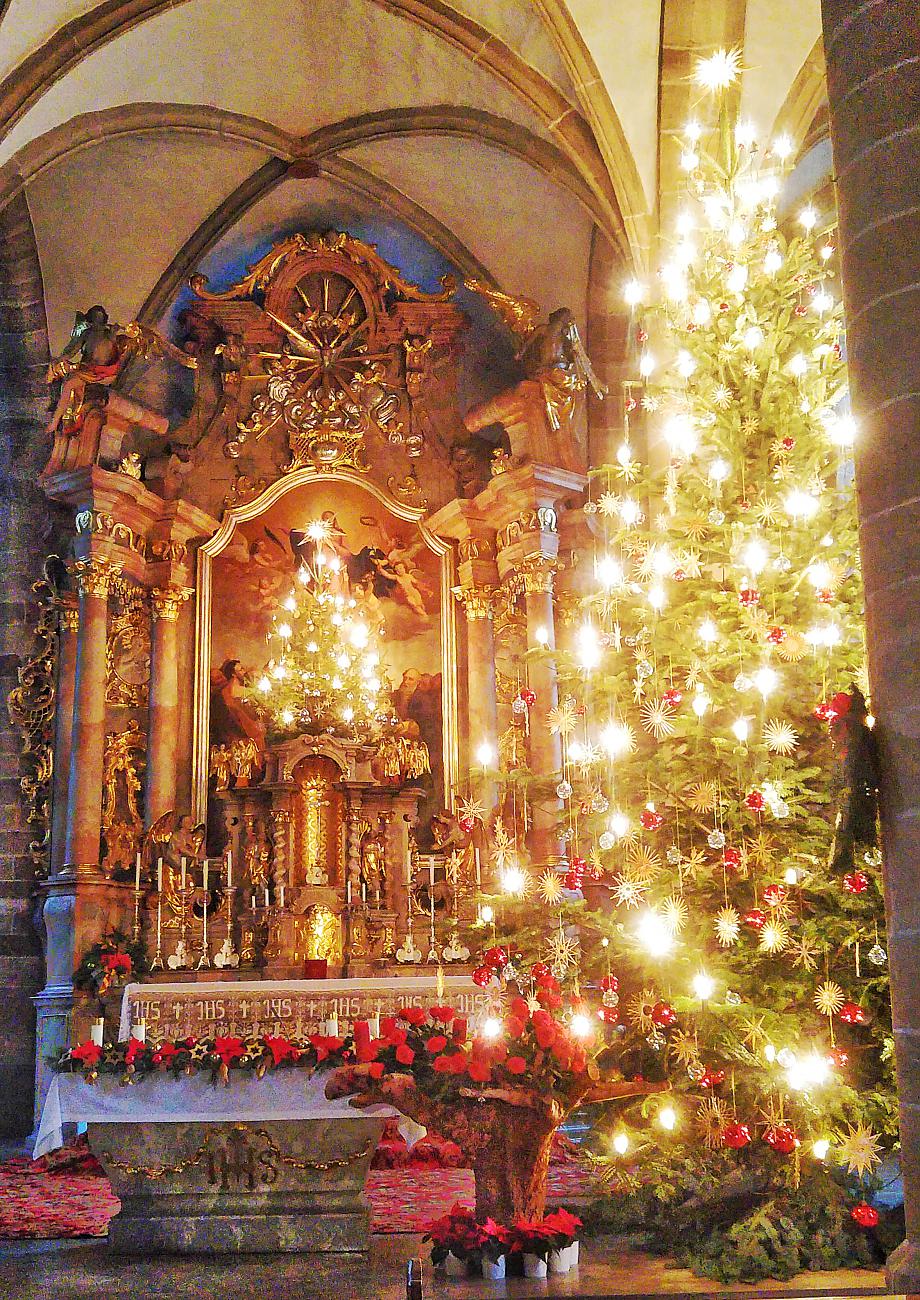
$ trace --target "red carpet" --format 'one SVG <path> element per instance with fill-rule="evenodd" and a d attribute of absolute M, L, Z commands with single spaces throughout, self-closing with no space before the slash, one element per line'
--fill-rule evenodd
<path fill-rule="evenodd" d="M 106 1235 L 108 1222 L 120 1205 L 83 1140 L 36 1162 L 18 1158 L 0 1166 L 0 1238 L 61 1238 Z M 442 1155 L 446 1164 L 452 1159 L 451 1144 L 442 1144 L 439 1139 L 423 1140 L 425 1146 L 413 1164 L 413 1153 L 400 1154 L 400 1140 L 387 1133 L 374 1161 L 379 1166 L 369 1174 L 366 1189 L 372 1205 L 372 1231 L 381 1234 L 419 1232 L 429 1220 L 444 1214 L 458 1201 L 474 1204 L 474 1181 L 472 1171 L 432 1164 Z M 588 1178 L 571 1145 L 561 1138 L 549 1177 L 550 1201 L 570 1201 L 584 1193 Z"/>

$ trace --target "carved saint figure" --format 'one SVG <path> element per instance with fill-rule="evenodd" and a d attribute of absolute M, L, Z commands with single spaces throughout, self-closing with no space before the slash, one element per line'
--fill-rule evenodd
<path fill-rule="evenodd" d="M 385 827 L 379 826 L 375 829 L 369 826 L 362 838 L 360 849 L 361 863 L 361 878 L 366 888 L 368 898 L 379 904 L 381 899 L 386 899 L 386 840 Z"/>

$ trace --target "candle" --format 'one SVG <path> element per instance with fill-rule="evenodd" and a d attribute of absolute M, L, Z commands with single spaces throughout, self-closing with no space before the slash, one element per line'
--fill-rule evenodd
<path fill-rule="evenodd" d="M 264 889 L 264 905 L 266 909 L 270 907 L 270 900 L 269 889 L 267 884 Z"/>
<path fill-rule="evenodd" d="M 366 881 L 362 880 L 361 885 L 361 892 L 362 904 L 366 905 L 367 899 L 367 890 Z"/>
<path fill-rule="evenodd" d="M 368 1023 L 369 1034 L 372 1039 L 376 1039 L 380 1037 L 380 1019 L 379 1014 L 369 1017 Z"/>
<path fill-rule="evenodd" d="M 139 850 L 136 855 L 135 866 L 135 891 L 139 893 L 140 891 L 141 863 L 141 853 Z"/>
<path fill-rule="evenodd" d="M 389 1037 L 395 1030 L 397 1026 L 397 1020 L 395 1016 L 389 1016 L 383 1018 L 381 1022 L 381 1032 L 383 1037 Z"/>
<path fill-rule="evenodd" d="M 370 1048 L 371 1034 L 369 1022 L 366 1020 L 355 1020 L 353 1028 L 355 1046 L 359 1053 Z"/>
<path fill-rule="evenodd" d="M 203 886 L 204 892 L 208 890 L 209 867 L 207 857 L 203 861 Z"/>
<path fill-rule="evenodd" d="M 159 857 L 157 864 L 157 889 L 158 893 L 162 893 L 163 863 L 163 859 Z"/>
<path fill-rule="evenodd" d="M 477 892 L 481 886 L 481 872 L 480 851 L 478 847 L 474 847 L 475 877 Z"/>
<path fill-rule="evenodd" d="M 182 855 L 180 864 L 181 866 L 181 889 L 184 893 L 186 889 L 186 858 Z"/>
<path fill-rule="evenodd" d="M 326 1035 L 330 1037 L 339 1037 L 339 1024 L 337 1014 L 334 1014 L 326 1023 Z"/>
<path fill-rule="evenodd" d="M 226 886 L 228 890 L 232 887 L 232 850 L 228 847 L 226 854 Z"/>
<path fill-rule="evenodd" d="M 437 971 L 436 988 L 436 994 L 439 1005 L 442 1003 L 445 989 L 443 968 L 440 964 Z"/>
<path fill-rule="evenodd" d="M 253 890 L 251 898 L 251 907 L 254 913 L 257 907 L 257 903 L 255 890 Z"/>
<path fill-rule="evenodd" d="M 90 1029 L 90 1040 L 99 1047 L 103 1046 L 104 1028 L 104 1020 L 100 1018 L 93 1022 Z"/>
<path fill-rule="evenodd" d="M 132 1028 L 131 1034 L 134 1039 L 142 1043 L 146 1042 L 146 1021 L 142 1019 L 135 1022 Z"/>
<path fill-rule="evenodd" d="M 352 884 L 351 879 L 348 879 L 346 887 L 346 898 L 347 906 L 351 907 L 352 901 Z"/>
<path fill-rule="evenodd" d="M 281 909 L 284 909 L 285 903 L 285 888 L 283 884 L 279 888 L 279 905 Z"/>
<path fill-rule="evenodd" d="M 466 1018 L 456 1016 L 452 1023 L 452 1035 L 454 1042 L 459 1043 L 465 1042 L 467 1035 L 467 1022 Z"/>

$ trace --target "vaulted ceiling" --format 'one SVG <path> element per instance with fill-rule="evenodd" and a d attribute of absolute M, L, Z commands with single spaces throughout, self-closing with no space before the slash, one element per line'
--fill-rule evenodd
<path fill-rule="evenodd" d="M 624 271 L 647 260 L 668 214 L 676 178 L 676 132 L 693 109 L 692 58 L 723 44 L 741 47 L 745 70 L 738 94 L 741 111 L 767 132 L 782 124 L 804 140 L 821 108 L 824 90 L 818 0 L 536 0 L 234 0 L 0 0 L 0 205 L 24 188 L 35 226 L 52 348 L 66 341 L 74 310 L 100 299 L 117 319 L 167 317 L 186 275 L 200 267 L 220 281 L 256 257 L 280 231 L 345 226 L 380 243 L 381 252 L 431 280 L 449 266 L 535 298 L 548 310 L 565 302 L 585 321 L 599 266 Z"/>

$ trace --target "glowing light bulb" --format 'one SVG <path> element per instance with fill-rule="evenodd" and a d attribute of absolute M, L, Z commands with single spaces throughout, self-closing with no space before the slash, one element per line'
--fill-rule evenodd
<path fill-rule="evenodd" d="M 277 635 L 283 639 L 289 639 L 292 635 L 292 629 L 289 623 L 280 623 L 277 628 Z"/>
<path fill-rule="evenodd" d="M 794 518 L 799 518 L 807 520 L 813 518 L 819 508 L 819 502 L 814 495 L 801 489 L 793 489 L 787 496 L 783 504 L 787 514 Z"/>
<path fill-rule="evenodd" d="M 572 1016 L 570 1023 L 570 1031 L 576 1037 L 587 1038 L 593 1035 L 593 1026 L 589 1017 L 582 1013 L 577 1013 Z"/>
<path fill-rule="evenodd" d="M 843 414 L 827 422 L 826 426 L 830 439 L 835 445 L 845 448 L 852 446 L 855 441 L 858 431 L 858 426 L 851 414 Z"/>
<path fill-rule="evenodd" d="M 629 751 L 633 742 L 632 732 L 627 724 L 620 722 L 611 722 L 603 731 L 600 736 L 601 744 L 610 757 L 615 758 Z"/>
<path fill-rule="evenodd" d="M 696 220 L 694 216 L 690 211 L 684 210 L 678 216 L 675 223 L 675 227 L 678 234 L 685 239 L 696 227 Z"/>
<path fill-rule="evenodd" d="M 658 583 L 649 588 L 647 595 L 648 602 L 657 613 L 664 607 L 667 601 L 667 596 L 663 587 Z"/>
<path fill-rule="evenodd" d="M 347 655 L 343 653 L 336 660 L 337 665 L 340 669 L 345 670 L 351 665 L 351 661 Z"/>
<path fill-rule="evenodd" d="M 611 588 L 622 583 L 624 576 L 622 566 L 613 556 L 605 555 L 597 562 L 596 571 L 597 577 L 604 587 Z"/>
<path fill-rule="evenodd" d="M 271 691 L 271 681 L 267 676 L 263 675 L 259 680 L 257 685 L 260 692 L 267 693 Z"/>
<path fill-rule="evenodd" d="M 744 743 L 748 740 L 750 733 L 750 725 L 749 720 L 745 717 L 741 717 L 732 724 L 732 732 L 740 743 Z"/>
<path fill-rule="evenodd" d="M 766 566 L 769 559 L 769 550 L 761 540 L 755 538 L 748 542 L 741 554 L 744 565 L 751 574 L 758 575 Z"/>
<path fill-rule="evenodd" d="M 307 651 L 311 653 L 317 653 L 319 649 L 318 643 L 314 641 L 310 641 L 307 645 Z"/>
<path fill-rule="evenodd" d="M 612 1142 L 613 1149 L 618 1155 L 623 1156 L 628 1152 L 630 1145 L 629 1137 L 626 1133 L 621 1131 L 614 1135 Z"/>
<path fill-rule="evenodd" d="M 610 817 L 609 826 L 611 831 L 618 839 L 624 837 L 629 833 L 630 827 L 629 819 L 623 812 L 616 812 Z"/>
<path fill-rule="evenodd" d="M 290 612 L 294 612 L 297 606 L 295 597 L 291 593 L 283 603 L 283 607 Z"/>
<path fill-rule="evenodd" d="M 625 468 L 629 466 L 632 462 L 633 456 L 633 450 L 628 442 L 624 441 L 617 450 L 617 460 L 620 465 Z"/>
<path fill-rule="evenodd" d="M 626 283 L 623 289 L 623 297 L 626 303 L 631 307 L 640 303 L 643 299 L 645 293 L 645 289 L 641 282 L 634 278 Z"/>
<path fill-rule="evenodd" d="M 480 918 L 484 924 L 491 924 L 494 919 L 494 909 L 489 905 L 483 905 L 480 909 Z"/>
<path fill-rule="evenodd" d="M 779 683 L 779 676 L 775 670 L 768 665 L 764 665 L 754 673 L 752 679 L 756 688 L 765 700 L 774 691 Z"/>
<path fill-rule="evenodd" d="M 816 225 L 818 221 L 818 215 L 813 206 L 809 205 L 799 214 L 799 222 L 806 232 L 810 232 Z"/>
<path fill-rule="evenodd" d="M 768 1063 L 773 1063 L 776 1061 L 777 1053 L 775 1046 L 771 1043 L 767 1043 L 764 1047 L 764 1056 Z"/>
<path fill-rule="evenodd" d="M 541 625 L 536 628 L 534 635 L 539 647 L 544 648 L 548 645 L 549 639 L 549 635 L 545 626 Z"/>
<path fill-rule="evenodd" d="M 718 641 L 719 637 L 718 629 L 715 623 L 712 619 L 707 618 L 702 621 L 697 630 L 697 634 L 700 640 L 705 644 L 712 644 Z"/>
<path fill-rule="evenodd" d="M 748 350 L 753 351 L 757 349 L 764 341 L 764 331 L 758 326 L 752 326 L 746 330 L 743 336 L 743 344 Z"/>
<path fill-rule="evenodd" d="M 756 129 L 753 123 L 747 120 L 736 123 L 735 132 L 735 138 L 738 145 L 743 148 L 749 148 L 754 142 L 756 138 Z"/>
<path fill-rule="evenodd" d="M 833 308 L 834 300 L 830 294 L 823 290 L 816 293 L 812 301 L 812 306 L 819 314 L 823 314 Z"/>
<path fill-rule="evenodd" d="M 505 893 L 516 896 L 521 896 L 525 892 L 528 882 L 527 874 L 519 867 L 509 866 L 504 869 L 501 876 L 502 889 Z"/>
<path fill-rule="evenodd" d="M 361 649 L 367 646 L 370 635 L 370 631 L 366 624 L 360 623 L 353 623 L 349 632 L 351 642 L 356 648 Z"/>
<path fill-rule="evenodd" d="M 657 912 L 649 909 L 638 919 L 635 936 L 652 957 L 662 957 L 668 955 L 674 948 L 674 932 Z"/>
<path fill-rule="evenodd" d="M 702 125 L 697 121 L 692 119 L 685 124 L 683 129 L 683 133 L 690 141 L 695 142 L 699 140 L 703 131 Z"/>
<path fill-rule="evenodd" d="M 602 657 L 602 650 L 599 637 L 596 629 L 590 622 L 581 626 L 578 633 L 578 655 L 581 666 L 587 671 L 591 671 L 600 664 Z"/>
<path fill-rule="evenodd" d="M 718 457 L 710 465 L 708 471 L 709 478 L 715 483 L 720 484 L 726 480 L 730 473 L 730 467 L 727 461 Z"/>
<path fill-rule="evenodd" d="M 682 151 L 680 157 L 680 165 L 681 169 L 687 172 L 691 172 L 697 168 L 700 161 L 699 154 L 694 150 L 689 148 Z"/>
<path fill-rule="evenodd" d="M 806 1091 L 813 1087 L 820 1086 L 828 1081 L 831 1075 L 831 1068 L 827 1058 L 814 1052 L 804 1059 L 794 1057 L 786 1072 L 787 1082 L 792 1089 L 798 1091 Z"/>
<path fill-rule="evenodd" d="M 812 1152 L 815 1158 L 821 1161 L 825 1160 L 828 1154 L 831 1144 L 829 1139 L 826 1138 L 816 1139 L 812 1146 Z"/>
<path fill-rule="evenodd" d="M 707 693 L 703 690 L 698 689 L 693 698 L 692 703 L 692 707 L 693 711 L 698 718 L 702 718 L 708 710 L 711 701 Z"/>
<path fill-rule="evenodd" d="M 834 586 L 834 576 L 830 565 L 825 562 L 817 562 L 809 566 L 807 574 L 810 583 L 817 590 L 826 590 Z"/>
<path fill-rule="evenodd" d="M 664 428 L 664 437 L 672 454 L 678 456 L 689 457 L 697 450 L 698 442 L 697 432 L 692 419 L 686 413 L 675 413 L 668 420 Z"/>
<path fill-rule="evenodd" d="M 795 152 L 795 144 L 790 135 L 784 133 L 779 136 L 773 141 L 772 150 L 776 157 L 783 161 L 790 157 Z"/>
<path fill-rule="evenodd" d="M 657 1118 L 659 1125 L 664 1129 L 669 1132 L 675 1129 L 677 1122 L 677 1114 L 675 1110 L 672 1106 L 664 1106 L 658 1113 Z"/>
<path fill-rule="evenodd" d="M 650 376 L 655 369 L 656 363 L 654 356 L 648 352 L 644 352 L 640 358 L 638 367 L 640 375 L 646 378 Z"/>
<path fill-rule="evenodd" d="M 705 327 L 711 319 L 712 311 L 708 300 L 704 299 L 700 299 L 694 305 L 692 311 L 692 319 L 695 325 L 699 327 Z"/>
<path fill-rule="evenodd" d="M 697 368 L 697 362 L 690 352 L 686 350 L 679 351 L 675 360 L 675 366 L 679 374 L 684 378 L 690 378 Z"/>
<path fill-rule="evenodd" d="M 642 517 L 642 513 L 641 508 L 638 502 L 630 498 L 624 498 L 619 507 L 620 516 L 622 521 L 625 526 L 630 527 L 639 523 Z"/>
<path fill-rule="evenodd" d="M 736 50 L 719 49 L 710 56 L 698 60 L 693 74 L 695 82 L 710 91 L 723 90 L 729 86 L 737 77 L 740 70 L 740 57 Z"/>
<path fill-rule="evenodd" d="M 287 676 L 287 671 L 286 666 L 282 663 L 280 663 L 275 665 L 270 674 L 277 680 L 284 680 Z"/>
<path fill-rule="evenodd" d="M 346 723 L 350 723 L 354 717 L 354 709 L 350 706 L 346 706 L 342 711 L 342 718 Z"/>
<path fill-rule="evenodd" d="M 342 678 L 337 675 L 334 675 L 331 681 L 331 685 L 334 690 L 341 690 L 344 685 Z M 368 686 L 370 689 L 370 685 L 368 682 Z"/>
<path fill-rule="evenodd" d="M 501 1021 L 495 1017 L 488 1017 L 483 1021 L 481 1032 L 483 1037 L 490 1040 L 494 1040 L 501 1036 L 503 1027 Z"/>
<path fill-rule="evenodd" d="M 729 243 L 734 247 L 738 247 L 745 240 L 747 233 L 747 228 L 742 221 L 736 219 L 730 223 L 726 235 Z"/>
<path fill-rule="evenodd" d="M 478 764 L 484 768 L 490 766 L 494 760 L 495 756 L 495 752 L 493 746 L 487 741 L 482 741 L 477 747 L 475 756 Z"/>
<path fill-rule="evenodd" d="M 736 263 L 726 277 L 726 285 L 729 291 L 738 295 L 742 294 L 747 284 L 748 278 L 748 269 L 746 265 L 742 263 Z"/>
<path fill-rule="evenodd" d="M 764 270 L 767 274 L 772 275 L 776 273 L 782 266 L 783 258 L 777 249 L 771 249 L 765 255 L 763 264 Z"/>
<path fill-rule="evenodd" d="M 784 882 L 788 885 L 797 885 L 799 882 L 799 874 L 796 868 L 792 867 L 787 867 L 784 873 Z"/>
<path fill-rule="evenodd" d="M 694 977 L 692 981 L 692 989 L 695 997 L 701 1001 L 705 1001 L 712 997 L 715 991 L 716 985 L 715 981 L 711 976 L 704 972 L 699 972 Z"/>

